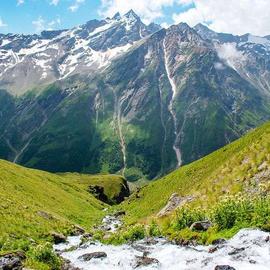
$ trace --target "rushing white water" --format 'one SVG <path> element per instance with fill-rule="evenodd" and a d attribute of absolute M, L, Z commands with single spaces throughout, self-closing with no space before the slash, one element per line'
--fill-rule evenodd
<path fill-rule="evenodd" d="M 164 60 L 166 73 L 171 86 L 172 94 L 171 100 L 170 100 L 168 108 L 169 111 L 172 116 L 174 125 L 174 129 L 175 139 L 173 147 L 173 149 L 176 155 L 177 161 L 177 167 L 180 167 L 182 163 L 182 158 L 181 151 L 178 145 L 178 139 L 177 122 L 177 118 L 176 114 L 173 109 L 173 104 L 176 96 L 177 90 L 176 84 L 175 83 L 171 75 L 170 74 L 169 63 L 169 59 L 165 44 L 165 40 L 164 38 L 163 42 Z"/>
<path fill-rule="evenodd" d="M 107 227 L 107 231 L 112 232 L 116 232 L 118 229 L 122 224 L 121 220 L 117 217 L 109 215 L 108 215 L 104 217 L 102 221 L 103 226 L 106 226 Z"/>
<path fill-rule="evenodd" d="M 125 175 L 125 171 L 127 167 L 126 149 L 126 145 L 124 137 L 122 130 L 122 114 L 121 116 L 122 105 L 125 100 L 125 98 L 124 98 L 118 103 L 117 110 L 117 119 L 118 133 L 119 133 L 121 149 L 123 157 L 123 162 L 124 166 L 123 167 L 122 173 L 123 177 Z"/>
<path fill-rule="evenodd" d="M 133 269 L 136 264 L 136 256 L 142 256 L 142 248 L 150 253 L 148 257 L 157 259 L 160 263 L 139 268 L 142 269 L 177 270 L 214 270 L 215 266 L 220 265 L 229 265 L 237 270 L 270 270 L 270 242 L 266 240 L 270 234 L 259 230 L 255 230 L 243 229 L 230 240 L 218 246 L 216 252 L 210 253 L 209 250 L 212 246 L 204 246 L 186 247 L 175 245 L 163 239 L 157 239 L 157 244 L 150 244 L 143 240 L 130 245 L 114 246 L 101 244 L 92 242 L 79 248 L 78 237 L 69 238 L 77 247 L 74 251 L 62 252 L 61 256 L 66 259 L 70 260 L 73 265 L 84 270 L 90 269 L 93 270 L 126 270 Z M 82 255 L 93 252 L 101 252 L 106 252 L 107 257 L 103 259 L 93 259 L 87 262 L 77 258 Z M 65 250 L 65 244 L 68 249 L 71 245 L 68 243 L 55 246 L 55 250 Z"/>
<path fill-rule="evenodd" d="M 114 111 L 114 120 L 119 138 L 119 141 L 123 159 L 123 163 L 122 174 L 124 177 L 127 166 L 126 147 L 126 145 L 124 135 L 122 131 L 122 105 L 124 101 L 125 101 L 127 97 L 123 97 L 119 100 L 116 93 L 114 91 L 114 100 L 115 104 Z"/>

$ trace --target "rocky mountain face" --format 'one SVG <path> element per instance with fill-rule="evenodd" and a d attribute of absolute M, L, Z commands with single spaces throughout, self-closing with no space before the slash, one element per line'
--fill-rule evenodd
<path fill-rule="evenodd" d="M 102 172 L 121 173 L 132 181 L 142 178 L 152 179 L 182 165 L 197 159 L 241 136 L 248 130 L 255 127 L 270 118 L 270 67 L 269 62 L 270 48 L 268 39 L 247 35 L 240 37 L 227 34 L 218 34 L 201 25 L 192 28 L 183 23 L 172 26 L 166 30 L 154 25 L 145 26 L 137 15 L 131 11 L 122 17 L 117 13 L 113 18 L 102 21 L 91 21 L 81 27 L 62 31 L 45 32 L 40 36 L 18 37 L 18 41 L 7 42 L 7 36 L 1 36 L 1 67 L 12 62 L 11 66 L 1 73 L 1 87 L 6 90 L 0 91 L 0 157 L 31 167 L 52 171 L 75 171 L 95 173 Z M 35 54 L 28 53 L 21 58 L 22 45 L 35 47 Z M 34 59 L 43 59 L 46 53 L 46 63 L 41 70 L 34 64 Z M 44 43 L 50 40 L 38 53 L 36 43 Z M 14 63 L 17 54 L 23 62 Z M 28 78 L 36 75 L 38 80 Z M 41 76 L 46 71 L 46 80 Z M 17 97 L 13 94 L 25 93 Z M 9 36 L 16 40 L 15 36 Z"/>
<path fill-rule="evenodd" d="M 112 59 L 132 46 L 137 41 L 147 36 L 155 31 L 159 30 L 159 26 L 153 24 L 146 26 L 134 12 L 130 11 L 122 17 L 118 13 L 113 17 L 102 21 L 94 20 L 90 21 L 85 24 L 70 30 L 56 31 L 45 31 L 38 35 L 0 35 L 0 87 L 8 89 L 14 94 L 21 94 L 32 88 L 53 82 L 58 79 L 63 79 L 73 74 L 80 73 L 88 73 L 103 68 L 109 64 Z"/>

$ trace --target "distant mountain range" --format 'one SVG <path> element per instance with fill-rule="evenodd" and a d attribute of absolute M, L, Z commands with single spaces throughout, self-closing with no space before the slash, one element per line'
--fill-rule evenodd
<path fill-rule="evenodd" d="M 184 23 L 164 29 L 155 24 L 145 25 L 134 12 L 130 11 L 122 17 L 118 12 L 113 18 L 99 21 L 94 19 L 81 26 L 68 30 L 43 32 L 39 35 L 0 35 L 0 117 L 0 157 L 28 166 L 55 172 L 74 171 L 96 173 L 100 172 L 121 173 L 132 181 L 142 178 L 153 179 L 179 166 L 197 159 L 240 137 L 248 130 L 257 126 L 270 118 L 270 38 L 250 35 L 236 36 L 229 34 L 217 33 L 200 24 L 193 28 Z"/>

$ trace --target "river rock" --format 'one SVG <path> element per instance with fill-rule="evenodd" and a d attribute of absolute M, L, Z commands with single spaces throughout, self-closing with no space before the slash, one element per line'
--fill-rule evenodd
<path fill-rule="evenodd" d="M 25 257 L 24 253 L 20 252 L 15 252 L 17 253 L 12 253 L 6 254 L 2 256 L 0 256 L 0 269 L 3 270 L 19 270 L 23 269 L 23 261 L 25 258 Z"/>
<path fill-rule="evenodd" d="M 55 244 L 58 244 L 66 242 L 67 238 L 62 234 L 54 232 L 52 232 L 51 235 Z"/>
<path fill-rule="evenodd" d="M 103 259 L 107 257 L 107 254 L 104 252 L 95 252 L 91 253 L 88 253 L 83 255 L 77 258 L 80 260 L 89 261 L 93 259 Z"/>
<path fill-rule="evenodd" d="M 246 249 L 243 247 L 241 248 L 234 248 L 230 253 L 229 251 L 228 255 L 236 255 L 240 253 Z"/>
<path fill-rule="evenodd" d="M 221 245 L 226 243 L 226 240 L 222 238 L 218 238 L 220 239 L 216 239 L 212 241 L 212 244 L 215 245 Z"/>
<path fill-rule="evenodd" d="M 157 259 L 144 256 L 140 257 L 142 256 L 136 256 L 136 263 L 134 268 L 138 268 L 144 266 L 148 266 L 154 264 L 159 264 L 159 261 Z"/>
<path fill-rule="evenodd" d="M 82 227 L 78 225 L 74 225 L 73 228 L 73 232 L 71 233 L 75 236 L 78 236 L 84 234 L 85 232 L 84 228 L 82 228 Z"/>
<path fill-rule="evenodd" d="M 236 270 L 236 269 L 228 265 L 217 265 L 215 268 L 215 270 Z"/>
<path fill-rule="evenodd" d="M 190 227 L 190 229 L 193 231 L 207 231 L 211 226 L 212 228 L 212 223 L 209 221 L 200 221 L 193 223 Z"/>
<path fill-rule="evenodd" d="M 61 267 L 61 270 L 80 270 L 82 269 L 72 266 L 70 261 L 66 259 L 65 259 Z"/>

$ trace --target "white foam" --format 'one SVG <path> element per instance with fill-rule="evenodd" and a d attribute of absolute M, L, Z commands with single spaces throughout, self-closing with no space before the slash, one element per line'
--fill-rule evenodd
<path fill-rule="evenodd" d="M 210 246 L 182 247 L 170 243 L 163 239 L 157 239 L 158 243 L 154 245 L 147 245 L 141 241 L 135 244 L 142 245 L 150 252 L 149 257 L 159 259 L 160 265 L 153 265 L 146 267 L 141 267 L 140 269 L 180 270 L 213 270 L 216 265 L 229 265 L 238 270 L 270 270 L 270 243 L 265 241 L 269 233 L 256 230 L 249 230 L 245 229 L 240 231 L 237 235 L 227 242 L 214 253 L 208 253 Z M 133 269 L 135 262 L 135 256 L 142 256 L 142 252 L 140 252 L 129 245 L 116 246 L 104 245 L 97 242 L 94 246 L 93 243 L 84 248 L 79 248 L 70 252 L 64 252 L 62 256 L 71 261 L 73 265 L 82 269 L 101 270 L 129 270 Z M 94 259 L 88 262 L 78 260 L 78 257 L 84 254 L 98 251 L 107 252 L 107 258 L 101 259 Z M 235 255 L 229 255 L 230 251 L 242 248 L 246 248 Z M 61 244 L 60 248 L 64 250 L 65 246 Z M 77 236 L 74 240 L 77 244 Z M 68 248 L 71 244 L 65 244 Z M 70 237 L 69 241 L 74 241 Z M 59 249 L 59 245 L 55 247 Z"/>

